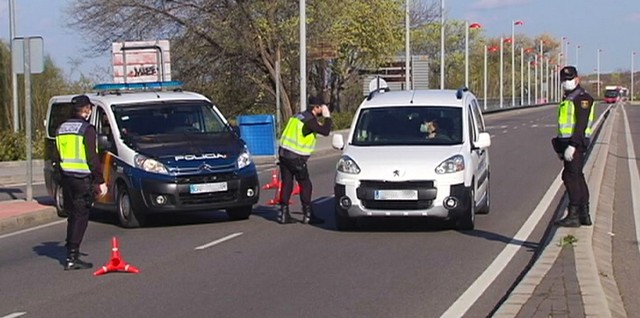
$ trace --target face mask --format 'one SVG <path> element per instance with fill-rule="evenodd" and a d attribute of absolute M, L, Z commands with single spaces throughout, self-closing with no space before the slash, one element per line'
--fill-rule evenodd
<path fill-rule="evenodd" d="M 574 79 L 565 81 L 562 82 L 562 88 L 566 91 L 570 91 L 574 90 L 577 86 L 577 82 L 575 78 Z"/>
<path fill-rule="evenodd" d="M 420 127 L 420 132 L 425 133 L 429 132 L 428 131 L 427 125 L 426 123 L 422 123 Z"/>

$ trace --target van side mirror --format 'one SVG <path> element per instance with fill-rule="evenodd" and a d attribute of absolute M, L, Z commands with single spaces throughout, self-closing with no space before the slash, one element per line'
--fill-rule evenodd
<path fill-rule="evenodd" d="M 344 140 L 342 134 L 338 133 L 335 133 L 332 138 L 332 146 L 334 149 L 341 150 L 344 148 Z"/>
<path fill-rule="evenodd" d="M 481 132 L 478 136 L 478 140 L 473 143 L 474 148 L 478 149 L 482 149 L 490 147 L 491 143 L 491 138 L 489 133 L 487 132 Z"/>
<path fill-rule="evenodd" d="M 108 152 L 106 151 L 114 152 L 113 149 L 113 144 L 109 139 L 107 135 L 98 135 L 98 152 L 102 153 L 103 152 Z"/>

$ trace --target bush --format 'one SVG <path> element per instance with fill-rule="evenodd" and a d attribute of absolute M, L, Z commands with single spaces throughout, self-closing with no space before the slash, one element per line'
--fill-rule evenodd
<path fill-rule="evenodd" d="M 0 131 L 0 140 L 3 140 L 0 144 L 0 161 L 7 161 L 26 160 L 26 137 L 24 132 L 13 133 L 15 132 L 6 130 L 4 131 Z M 44 148 L 45 144 L 44 135 L 44 131 L 38 130 L 33 134 L 32 155 L 34 159 L 42 159 L 44 155 Z"/>
<path fill-rule="evenodd" d="M 354 113 L 345 111 L 346 112 L 335 112 L 331 114 L 333 123 L 333 129 L 331 130 L 336 130 L 349 129 L 354 115 Z"/>

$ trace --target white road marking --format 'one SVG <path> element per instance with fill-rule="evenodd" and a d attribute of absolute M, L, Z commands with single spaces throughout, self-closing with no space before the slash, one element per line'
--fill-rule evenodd
<path fill-rule="evenodd" d="M 463 294 L 443 313 L 441 317 L 462 317 L 466 312 L 480 297 L 510 262 L 526 240 L 530 235 L 548 208 L 559 189 L 562 183 L 560 172 L 535 209 L 517 233 L 494 260 Z"/>
<path fill-rule="evenodd" d="M 2 235 L 0 235 L 0 239 L 2 239 L 21 234 L 37 230 L 51 226 L 63 223 L 66 223 L 66 219 L 57 221 L 45 224 L 22 230 Z M 0 317 L 0 318 L 4 318 L 5 317 Z"/>
<path fill-rule="evenodd" d="M 532 123 L 531 128 L 536 128 L 540 126 L 537 124 L 533 124 Z"/>
<path fill-rule="evenodd" d="M 22 316 L 26 314 L 26 312 L 14 312 L 16 313 L 12 313 L 8 315 L 1 317 L 0 318 L 14 318 Z"/>
<path fill-rule="evenodd" d="M 5 187 L 15 187 L 26 186 L 26 183 L 16 183 L 12 184 L 4 184 L 0 185 L 0 186 Z M 41 181 L 37 182 L 32 182 L 32 185 L 44 185 L 45 183 L 44 181 Z M 4 318 L 2 317 L 0 317 L 0 318 Z"/>
<path fill-rule="evenodd" d="M 224 237 L 206 244 L 196 247 L 195 246 L 195 250 L 202 250 L 216 245 L 239 236 L 244 234 L 242 233 L 244 232 L 237 232 Z"/>
<path fill-rule="evenodd" d="M 630 125 L 628 119 L 625 108 L 623 105 L 622 109 L 625 120 L 625 131 L 627 147 L 628 157 L 627 161 L 629 166 L 630 172 L 631 193 L 632 205 L 634 213 L 636 236 L 637 241 L 640 241 L 640 204 L 639 200 L 640 196 L 640 172 L 639 174 L 636 161 L 637 159 L 633 145 L 633 141 L 631 137 Z M 637 245 L 639 250 L 640 253 L 640 245 Z"/>

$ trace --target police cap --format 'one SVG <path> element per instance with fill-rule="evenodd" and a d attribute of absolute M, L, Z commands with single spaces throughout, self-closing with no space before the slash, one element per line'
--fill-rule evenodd
<path fill-rule="evenodd" d="M 71 102 L 74 108 L 77 109 L 82 108 L 88 105 L 93 106 L 95 106 L 91 101 L 89 97 L 85 95 L 79 95 L 72 98 Z"/>
<path fill-rule="evenodd" d="M 573 66 L 566 66 L 561 69 L 560 74 L 560 80 L 562 81 L 571 80 L 578 76 L 578 74 L 577 69 Z"/>
<path fill-rule="evenodd" d="M 320 106 L 324 104 L 325 104 L 321 97 L 314 96 L 312 97 L 310 97 L 308 102 L 309 106 Z"/>

